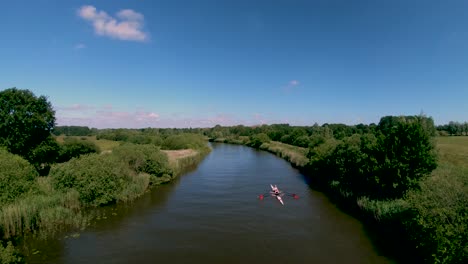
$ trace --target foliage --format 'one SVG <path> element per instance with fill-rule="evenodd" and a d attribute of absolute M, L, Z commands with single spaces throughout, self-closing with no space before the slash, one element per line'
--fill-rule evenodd
<path fill-rule="evenodd" d="M 37 147 L 45 140 L 49 137 L 55 123 L 55 113 L 50 102 L 48 102 L 45 96 L 36 97 L 30 90 L 20 90 L 15 88 L 11 88 L 0 92 L 0 146 L 4 146 L 11 152 L 23 156 L 33 162 L 30 157 L 38 157 L 35 155 L 31 155 L 31 151 Z"/>
<path fill-rule="evenodd" d="M 97 129 L 94 128 L 90 129 L 89 127 L 85 126 L 57 126 L 53 129 L 52 133 L 57 136 L 61 135 L 72 136 L 89 136 L 93 135 L 97 133 Z"/>
<path fill-rule="evenodd" d="M 421 117 L 384 117 L 379 124 L 379 128 L 375 134 L 355 134 L 342 140 L 333 148 L 321 153 L 317 151 L 330 145 L 325 143 L 311 149 L 309 153 L 310 161 L 309 167 L 317 177 L 326 178 L 325 182 L 332 183 L 335 187 L 339 185 L 342 191 L 351 192 L 358 196 L 367 196 L 380 199 L 393 198 L 400 198 L 410 189 L 418 187 L 418 182 L 432 171 L 436 166 L 434 147 L 430 136 L 433 131 L 428 121 Z"/>
<path fill-rule="evenodd" d="M 163 137 L 162 133 L 158 130 L 150 129 L 136 130 L 138 129 L 106 129 L 104 130 L 99 130 L 97 134 L 97 139 L 99 140 L 104 139 L 116 141 L 120 141 L 132 143 L 137 144 L 153 144 L 159 146 L 163 145 Z"/>
<path fill-rule="evenodd" d="M 97 206 L 117 201 L 118 194 L 124 187 L 125 183 L 129 181 L 130 173 L 130 169 L 124 164 L 116 159 L 112 156 L 93 154 L 89 154 L 71 160 L 66 163 L 58 164 L 52 167 L 49 177 L 52 177 L 52 183 L 54 188 L 58 190 L 65 191 L 72 188 L 78 191 L 80 200 L 83 204 Z"/>
<path fill-rule="evenodd" d="M 260 134 L 256 134 L 250 137 L 250 141 L 246 144 L 249 146 L 254 148 L 258 148 L 264 143 L 268 143 L 271 141 L 267 134 L 263 133 L 258 133 Z"/>
<path fill-rule="evenodd" d="M 25 160 L 19 156 L 10 153 L 5 150 L 0 148 L 0 206 L 6 203 L 13 201 L 22 195 L 30 190 L 33 184 L 35 179 L 38 175 L 34 167 Z"/>
<path fill-rule="evenodd" d="M 60 155 L 61 147 L 53 137 L 49 136 L 37 146 L 31 150 L 27 157 L 27 159 L 31 161 L 32 165 L 36 168 L 40 175 L 44 176 L 47 175 L 50 169 L 51 165 L 56 162 Z"/>
<path fill-rule="evenodd" d="M 206 141 L 201 135 L 184 133 L 183 134 L 173 135 L 168 136 L 164 141 L 162 145 L 162 149 L 172 150 L 187 149 L 203 149 L 207 147 L 206 142 Z"/>
<path fill-rule="evenodd" d="M 379 151 L 376 156 L 378 161 L 381 166 L 377 174 L 377 183 L 378 187 L 377 191 L 381 197 L 401 197 L 407 190 L 418 187 L 419 181 L 424 177 L 430 174 L 436 167 L 436 153 L 434 150 L 434 144 L 431 139 L 431 135 L 434 131 L 432 126 L 428 125 L 427 119 L 420 117 L 409 119 L 402 119 L 397 123 L 390 127 L 386 127 L 379 138 Z"/>
<path fill-rule="evenodd" d="M 93 142 L 85 139 L 69 138 L 65 138 L 64 142 L 61 147 L 60 154 L 58 162 L 64 162 L 76 157 L 78 157 L 81 155 L 93 153 L 99 153 L 100 151 L 99 147 Z"/>
<path fill-rule="evenodd" d="M 5 264 L 10 264 L 23 263 L 23 261 L 24 261 L 20 255 L 20 254 L 14 247 L 11 241 L 7 241 L 5 248 L 0 242 L 0 263 Z"/>
<path fill-rule="evenodd" d="M 293 164 L 293 166 L 302 167 L 308 163 L 308 160 L 306 156 L 308 149 L 304 148 L 293 146 L 278 142 L 270 142 L 264 143 L 260 146 L 260 149 L 268 151 L 284 159 Z"/>
<path fill-rule="evenodd" d="M 74 189 L 78 191 L 81 202 L 86 205 L 97 206 L 115 202 L 121 200 L 128 200 L 142 194 L 147 188 L 150 183 L 150 176 L 155 177 L 160 177 L 173 174 L 168 166 L 167 158 L 155 145 L 142 145 L 126 144 L 115 148 L 111 154 L 100 155 L 98 154 L 90 154 L 71 159 L 69 162 L 55 165 L 50 172 L 50 176 L 53 180 L 53 186 L 58 190 L 65 190 Z M 133 193 L 129 194 L 132 190 L 138 193 Z"/>
<path fill-rule="evenodd" d="M 412 218 L 406 220 L 405 223 L 410 236 L 415 242 L 417 246 L 422 252 L 428 262 L 435 263 L 465 263 L 468 257 L 468 169 L 446 163 L 443 163 L 429 178 L 421 182 L 421 189 L 409 192 L 406 198 L 411 207 L 413 214 Z"/>
<path fill-rule="evenodd" d="M 0 212 L 0 220 L 1 236 L 8 239 L 13 237 L 22 235 L 26 233 L 33 233 L 39 230 L 43 232 L 40 236 L 46 236 L 43 234 L 52 234 L 68 226 L 79 228 L 83 226 L 86 222 L 84 217 L 80 213 L 80 203 L 78 199 L 78 193 L 74 190 L 69 190 L 66 192 L 57 192 L 52 188 L 47 188 L 48 192 L 39 189 L 35 192 L 24 196 L 7 205 L 3 206 Z M 37 178 L 40 179 L 48 179 L 46 178 Z"/>
<path fill-rule="evenodd" d="M 440 135 L 458 135 L 456 136 L 464 135 L 468 135 L 468 122 L 460 122 L 450 121 L 448 124 L 437 126 L 437 130 L 442 134 Z"/>
<path fill-rule="evenodd" d="M 112 155 L 116 156 L 117 160 L 127 165 L 133 171 L 140 173 L 144 173 L 158 177 L 160 177 L 166 174 L 171 175 L 172 173 L 169 164 L 167 156 L 161 152 L 159 148 L 153 145 L 146 145 L 124 144 L 114 149 Z"/>

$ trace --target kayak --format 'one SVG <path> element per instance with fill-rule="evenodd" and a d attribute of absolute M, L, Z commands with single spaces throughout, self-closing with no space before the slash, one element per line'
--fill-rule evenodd
<path fill-rule="evenodd" d="M 284 205 L 284 203 L 281 197 L 282 196 L 277 195 L 279 196 L 276 196 L 276 197 L 281 204 Z"/>
<path fill-rule="evenodd" d="M 284 203 L 281 197 L 282 193 L 283 192 L 279 191 L 278 187 L 275 185 L 270 184 L 272 191 L 272 195 L 275 196 L 276 196 L 277 200 L 283 205 L 284 205 Z M 275 190 L 278 193 L 276 194 L 275 194 Z"/>
<path fill-rule="evenodd" d="M 272 190 L 268 192 L 263 194 L 261 194 L 257 197 L 261 200 L 268 196 L 276 197 L 277 201 L 278 200 L 283 206 L 284 204 L 282 197 L 285 196 L 289 196 L 294 198 L 295 199 L 299 199 L 299 197 L 297 194 L 293 194 L 281 191 L 277 186 L 278 185 L 274 185 L 270 184 L 271 189 Z"/>

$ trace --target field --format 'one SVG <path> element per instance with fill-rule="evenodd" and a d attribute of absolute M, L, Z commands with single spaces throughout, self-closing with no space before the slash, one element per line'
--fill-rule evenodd
<path fill-rule="evenodd" d="M 63 135 L 55 137 L 56 139 L 59 143 L 63 143 L 65 139 L 65 137 L 68 138 L 72 138 L 91 141 L 96 144 L 102 152 L 107 152 L 111 150 L 115 147 L 120 145 L 121 143 L 117 141 L 108 140 L 104 139 L 97 140 L 95 136 L 66 136 Z"/>
<path fill-rule="evenodd" d="M 446 162 L 456 166 L 468 167 L 468 136 L 449 136 L 445 137 L 438 137 L 436 140 L 437 144 L 437 148 L 439 151 L 439 156 L 440 162 Z"/>

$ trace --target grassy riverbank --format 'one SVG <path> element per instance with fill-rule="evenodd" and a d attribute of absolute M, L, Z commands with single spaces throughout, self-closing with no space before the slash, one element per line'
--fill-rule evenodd
<path fill-rule="evenodd" d="M 90 154 L 81 156 L 64 163 L 54 165 L 47 177 L 36 177 L 31 179 L 28 184 L 30 188 L 12 201 L 1 205 L 0 210 L 0 243 L 0 263 L 16 263 L 20 256 L 7 241 L 19 241 L 23 235 L 29 235 L 47 237 L 62 231 L 78 231 L 84 229 L 90 222 L 93 216 L 82 213 L 85 207 L 93 207 L 122 202 L 128 202 L 134 200 L 153 187 L 170 181 L 183 173 L 185 169 L 195 166 L 203 159 L 210 150 L 208 147 L 193 149 L 161 150 L 153 145 L 139 145 L 107 141 L 103 142 L 94 138 L 84 138 L 80 140 L 96 141 L 101 146 L 101 154 Z M 15 157 L 28 167 L 27 162 L 17 156 L 4 152 L 5 160 Z"/>

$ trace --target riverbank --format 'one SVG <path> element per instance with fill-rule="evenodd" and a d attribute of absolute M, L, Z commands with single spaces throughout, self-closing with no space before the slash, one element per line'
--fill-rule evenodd
<path fill-rule="evenodd" d="M 272 141 L 262 144 L 257 148 L 271 152 L 288 161 L 307 176 L 309 186 L 314 189 L 323 192 L 342 210 L 365 223 L 377 245 L 387 254 L 395 256 L 399 261 L 407 263 L 462 263 L 466 258 L 468 251 L 468 244 L 466 236 L 468 219 L 466 212 L 468 201 L 468 167 L 468 137 L 439 137 L 436 141 L 436 146 L 438 153 L 438 167 L 426 178 L 420 182 L 420 190 L 415 189 L 408 192 L 403 198 L 392 200 L 375 200 L 364 197 L 357 197 L 335 185 L 313 176 L 308 166 L 307 149 Z M 211 141 L 235 144 L 250 145 L 248 137 L 211 139 Z"/>
<path fill-rule="evenodd" d="M 210 148 L 170 150 L 160 151 L 156 148 L 139 145 L 127 145 L 121 148 L 117 144 L 106 142 L 110 149 L 106 149 L 100 154 L 87 155 L 56 166 L 48 177 L 38 177 L 33 184 L 29 192 L 10 203 L 3 205 L 0 210 L 0 233 L 1 237 L 0 256 L 0 263 L 17 263 L 21 257 L 18 251 L 13 249 L 12 245 L 20 243 L 23 236 L 52 237 L 65 231 L 78 232 L 85 229 L 93 218 L 93 215 L 84 213 L 84 208 L 104 206 L 110 203 L 131 202 L 158 185 L 167 183 L 179 176 L 186 170 L 197 165 L 210 152 Z"/>

